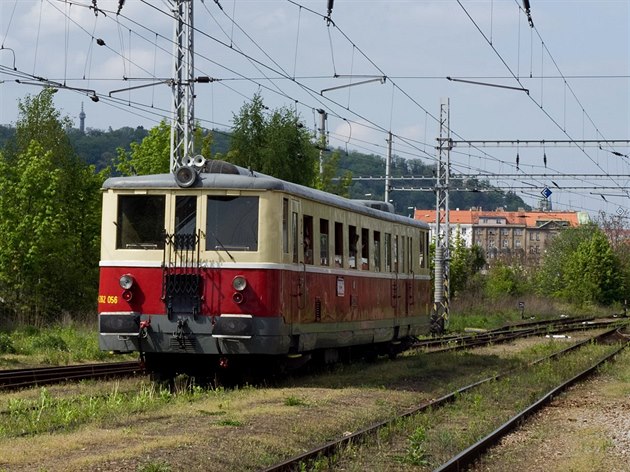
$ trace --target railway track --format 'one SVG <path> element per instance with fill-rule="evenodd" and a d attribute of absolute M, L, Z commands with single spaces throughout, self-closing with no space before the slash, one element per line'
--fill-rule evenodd
<path fill-rule="evenodd" d="M 27 388 L 33 386 L 88 379 L 99 379 L 126 376 L 141 372 L 142 368 L 137 361 L 132 361 L 128 362 L 100 363 L 66 366 L 24 369 L 0 370 L 0 390 Z"/>
<path fill-rule="evenodd" d="M 491 344 L 509 342 L 519 338 L 533 336 L 559 334 L 571 331 L 598 329 L 603 329 L 620 323 L 618 319 L 598 320 L 594 318 L 570 318 L 527 322 L 516 325 L 462 335 L 453 335 L 430 339 L 420 340 L 413 344 L 412 348 L 432 352 L 443 352 L 467 349 L 473 347 L 479 347 Z"/>
<path fill-rule="evenodd" d="M 441 397 L 435 400 L 424 403 L 400 415 L 332 441 L 267 468 L 262 472 L 279 472 L 301 470 L 307 465 L 324 458 L 330 458 L 350 444 L 359 444 L 376 435 L 382 428 L 390 426 L 401 420 L 426 411 L 442 407 L 454 401 L 462 394 L 472 390 L 488 382 L 495 381 L 512 373 L 506 372 L 473 383 Z M 548 392 L 541 398 L 506 422 L 490 434 L 457 455 L 436 469 L 442 471 L 455 471 L 462 470 L 474 461 L 490 447 L 495 444 L 506 434 L 511 431 L 526 418 L 546 405 L 554 396 L 593 373 L 600 365 L 616 356 L 627 344 L 627 340 L 621 346 L 582 372 Z M 594 341 L 599 342 L 616 335 L 618 328 L 614 327 L 599 335 L 573 345 L 561 351 L 535 361 L 529 364 L 531 366 L 551 359 L 555 359 L 586 345 Z"/>
<path fill-rule="evenodd" d="M 467 335 L 453 335 L 418 341 L 411 348 L 426 350 L 431 353 L 465 349 L 510 341 L 522 337 L 551 333 L 558 333 L 583 329 L 605 328 L 615 321 L 596 321 L 592 318 L 571 318 L 535 321 Z M 0 390 L 26 388 L 34 386 L 58 383 L 68 381 L 117 377 L 134 374 L 144 370 L 136 360 L 127 362 L 100 363 L 54 367 L 47 367 L 26 369 L 0 370 Z"/>

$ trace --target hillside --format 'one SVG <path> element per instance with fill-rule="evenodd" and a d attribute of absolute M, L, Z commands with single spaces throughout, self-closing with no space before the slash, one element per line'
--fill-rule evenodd
<path fill-rule="evenodd" d="M 106 131 L 88 128 L 84 134 L 77 129 L 68 129 L 68 135 L 78 154 L 88 163 L 100 170 L 110 165 L 115 157 L 117 148 L 128 150 L 131 142 L 140 142 L 149 132 L 142 127 L 125 127 L 115 130 L 110 128 Z M 452 178 L 453 187 L 468 191 L 452 191 L 450 197 L 450 207 L 464 209 L 475 207 L 492 210 L 501 206 L 509 211 L 530 207 L 516 194 L 493 189 L 489 182 L 470 179 L 465 182 Z M 431 181 L 393 181 L 392 188 L 413 188 L 419 190 L 394 190 L 390 192 L 390 198 L 394 204 L 398 214 L 413 214 L 413 208 L 434 208 L 436 203 Z M 385 159 L 381 156 L 337 149 L 341 156 L 338 175 L 350 171 L 353 177 L 381 177 L 385 175 Z M 392 177 L 411 176 L 418 176 L 430 177 L 434 175 L 435 165 L 416 159 L 406 159 L 394 156 L 391 166 Z M 383 200 L 385 180 L 356 180 L 350 188 L 350 198 Z M 230 147 L 230 135 L 217 129 L 213 134 L 212 154 L 220 153 L 225 155 Z M 0 150 L 10 140 L 15 131 L 12 127 L 0 126 Z"/>

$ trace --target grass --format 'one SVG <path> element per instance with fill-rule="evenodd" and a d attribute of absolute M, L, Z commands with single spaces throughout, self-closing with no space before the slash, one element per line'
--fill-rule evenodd
<path fill-rule="evenodd" d="M 161 470 L 188 470 L 191 464 L 211 461 L 220 470 L 254 470 L 366 426 L 392 417 L 395 413 L 495 372 L 516 366 L 523 362 L 516 353 L 509 359 L 476 351 L 413 356 L 370 364 L 339 365 L 329 373 L 286 380 L 273 388 L 246 388 L 231 390 L 203 390 L 193 387 L 174 392 L 162 391 L 154 385 L 132 379 L 106 383 L 85 383 L 28 390 L 1 396 L 0 409 L 5 410 L 0 438 L 0 455 L 6 457 L 6 467 L 24 463 L 15 451 L 25 448 L 32 464 L 44 465 L 51 461 L 64 465 L 73 459 L 74 468 L 95 468 L 104 464 L 131 470 Z M 398 458 L 389 463 L 390 470 L 400 470 L 434 459 L 427 438 L 436 432 L 434 425 L 427 421 L 423 423 L 405 423 L 408 432 L 395 452 Z M 484 419 L 482 398 L 472 396 L 469 402 L 477 416 Z M 393 434 L 379 433 L 379 441 L 385 443 L 400 435 L 401 428 L 392 428 Z M 454 432 L 446 430 L 437 434 L 446 442 L 461 441 Z M 452 419 L 467 427 L 469 435 L 479 432 L 460 417 Z M 511 392 L 513 383 L 501 386 Z M 44 445 L 56 444 L 53 451 L 50 445 L 36 453 Z M 426 435 L 415 430 L 422 425 Z M 173 449 L 186 453 L 173 454 Z M 0 459 L 0 470 L 5 464 Z"/>
<path fill-rule="evenodd" d="M 501 327 L 507 324 L 522 322 L 524 317 L 526 321 L 532 317 L 538 320 L 557 318 L 562 315 L 571 316 L 607 316 L 620 311 L 619 307 L 613 308 L 589 306 L 580 308 L 562 302 L 556 299 L 546 298 L 529 295 L 521 297 L 506 297 L 500 300 L 493 301 L 473 293 L 466 293 L 451 300 L 448 328 L 449 332 L 462 332 L 469 327 L 485 329 L 492 329 Z M 518 306 L 519 302 L 524 302 L 523 317 Z"/>
<path fill-rule="evenodd" d="M 121 356 L 114 356 L 99 349 L 98 342 L 98 335 L 94 327 L 70 323 L 40 328 L 28 326 L 21 327 L 7 332 L 0 332 L 0 368 L 18 368 L 27 366 L 48 365 L 64 365 L 87 362 L 96 362 L 110 360 L 122 360 Z"/>

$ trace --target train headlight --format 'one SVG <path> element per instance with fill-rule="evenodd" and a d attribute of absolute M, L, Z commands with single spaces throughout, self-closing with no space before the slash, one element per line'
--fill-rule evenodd
<path fill-rule="evenodd" d="M 126 302 L 130 302 L 132 300 L 133 296 L 133 294 L 131 290 L 124 290 L 122 294 L 122 297 Z"/>
<path fill-rule="evenodd" d="M 245 277 L 238 275 L 240 276 L 237 276 L 233 279 L 232 284 L 233 288 L 238 291 L 241 292 L 247 287 L 247 282 L 245 278 Z"/>
<path fill-rule="evenodd" d="M 134 278 L 129 274 L 125 274 L 120 277 L 119 281 L 120 287 L 124 290 L 130 290 L 134 283 Z"/>

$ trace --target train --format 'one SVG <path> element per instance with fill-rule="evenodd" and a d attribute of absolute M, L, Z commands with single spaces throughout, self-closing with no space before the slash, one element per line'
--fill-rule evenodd
<path fill-rule="evenodd" d="M 139 353 L 147 370 L 158 378 L 169 378 L 179 374 L 192 375 L 271 364 L 290 365 L 318 359 L 330 364 L 351 356 L 395 355 L 416 336 L 429 333 L 431 305 L 431 279 L 429 269 L 429 228 L 426 223 L 395 214 L 391 203 L 368 200 L 353 200 L 265 175 L 223 161 L 209 160 L 200 168 L 185 165 L 174 173 L 110 178 L 103 183 L 100 275 L 98 299 L 99 346 L 102 350 L 120 353 Z"/>

